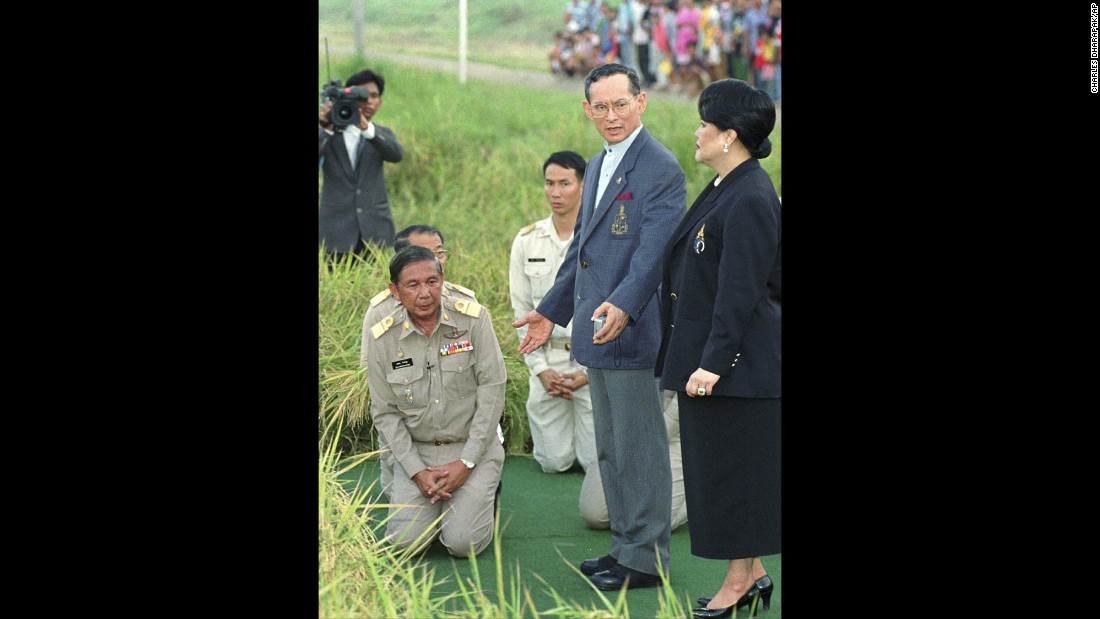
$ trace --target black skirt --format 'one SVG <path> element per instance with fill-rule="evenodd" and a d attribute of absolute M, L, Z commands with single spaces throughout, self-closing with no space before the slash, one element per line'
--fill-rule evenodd
<path fill-rule="evenodd" d="M 733 398 L 714 395 L 690 398 L 680 391 L 678 396 L 684 480 L 692 554 L 699 557 L 730 560 L 777 554 L 781 553 L 781 438 L 780 399 Z"/>

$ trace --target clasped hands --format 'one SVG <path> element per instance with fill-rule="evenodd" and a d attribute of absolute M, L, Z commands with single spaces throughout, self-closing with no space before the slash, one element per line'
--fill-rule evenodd
<path fill-rule="evenodd" d="M 572 400 L 574 391 L 588 384 L 588 377 L 585 371 L 581 370 L 570 372 L 560 373 L 552 369 L 548 369 L 539 373 L 538 377 L 544 389 L 548 395 L 565 399 Z"/>
<path fill-rule="evenodd" d="M 424 497 L 429 499 L 433 505 L 440 500 L 448 500 L 452 498 L 452 493 L 465 484 L 471 473 L 467 467 L 459 460 L 438 466 L 430 466 L 416 473 L 412 479 Z"/>

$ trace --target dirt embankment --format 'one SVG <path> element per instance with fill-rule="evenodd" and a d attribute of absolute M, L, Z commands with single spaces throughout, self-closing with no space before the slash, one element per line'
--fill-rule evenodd
<path fill-rule="evenodd" d="M 484 63 L 467 61 L 467 78 L 485 80 L 511 84 L 522 84 L 533 87 L 576 93 L 583 98 L 583 76 L 567 77 L 552 74 L 548 71 L 542 72 L 501 67 Z M 451 72 L 457 75 L 460 69 L 458 60 L 433 58 L 369 48 L 364 50 L 365 56 L 383 58 L 399 64 Z M 689 97 L 677 91 L 664 91 L 651 88 L 646 90 L 648 98 L 655 100 L 663 100 L 690 103 L 696 103 L 696 96 Z M 781 121 L 782 105 L 776 105 L 777 122 Z M 339 53 L 351 54 L 354 50 L 348 47 L 338 49 Z M 319 48 L 320 54 L 325 52 L 323 44 Z"/>
<path fill-rule="evenodd" d="M 549 71 L 541 72 L 501 67 L 493 65 L 467 61 L 467 78 L 499 82 L 576 93 L 583 97 L 583 76 L 568 77 L 553 75 Z M 460 69 L 458 60 L 425 57 L 368 48 L 363 51 L 366 57 L 379 57 L 396 63 L 458 74 Z M 671 92 L 648 89 L 646 95 L 650 98 L 673 100 L 683 102 L 694 102 L 694 97 L 689 98 L 677 92 Z M 330 48 L 330 52 L 335 51 L 349 54 L 353 53 L 353 48 L 340 48 L 336 50 Z M 320 53 L 324 54 L 324 46 L 320 45 Z"/>

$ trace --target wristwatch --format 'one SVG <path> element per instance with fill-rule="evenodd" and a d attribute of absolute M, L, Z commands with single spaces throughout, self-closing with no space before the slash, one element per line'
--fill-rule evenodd
<path fill-rule="evenodd" d="M 460 459 L 461 462 L 465 465 L 467 469 L 472 469 L 475 467 L 475 463 L 471 461 L 464 459 Z"/>

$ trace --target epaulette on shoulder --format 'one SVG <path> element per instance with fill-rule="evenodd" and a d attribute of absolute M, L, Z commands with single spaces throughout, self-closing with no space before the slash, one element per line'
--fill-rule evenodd
<path fill-rule="evenodd" d="M 480 314 L 481 306 L 477 301 L 473 300 L 458 299 L 454 301 L 454 309 L 459 312 L 474 318 L 477 318 Z"/>
<path fill-rule="evenodd" d="M 388 298 L 392 297 L 391 291 L 387 288 L 380 292 L 370 299 L 370 306 L 374 307 Z"/>
<path fill-rule="evenodd" d="M 446 283 L 455 290 L 463 294 L 472 298 L 476 298 L 476 294 L 471 290 L 463 286 L 451 282 Z"/>
<path fill-rule="evenodd" d="M 397 312 L 396 310 L 390 313 L 374 324 L 371 328 L 371 332 L 374 339 L 377 339 L 395 324 L 395 316 Z"/>
<path fill-rule="evenodd" d="M 525 235 L 531 232 L 535 227 L 537 222 L 533 223 L 526 226 L 520 230 L 520 235 Z"/>

